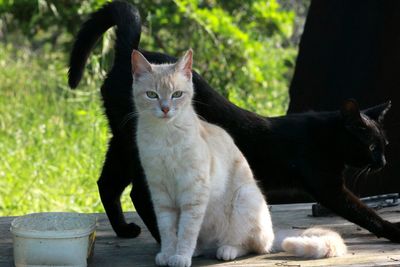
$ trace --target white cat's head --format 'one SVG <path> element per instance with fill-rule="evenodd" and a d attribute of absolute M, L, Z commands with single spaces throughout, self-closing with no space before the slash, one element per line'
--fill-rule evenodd
<path fill-rule="evenodd" d="M 161 119 L 169 120 L 178 115 L 181 111 L 190 106 L 193 95 L 192 70 L 192 50 L 188 50 L 183 57 L 178 60 L 175 64 L 150 64 L 139 51 L 134 50 L 131 57 L 133 80 L 133 94 L 137 112 L 142 116 L 152 116 Z"/>

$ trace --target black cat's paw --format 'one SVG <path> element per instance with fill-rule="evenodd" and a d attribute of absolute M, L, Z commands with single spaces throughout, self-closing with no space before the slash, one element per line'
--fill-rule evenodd
<path fill-rule="evenodd" d="M 395 223 L 390 223 L 392 222 L 385 221 L 384 226 L 384 231 L 381 236 L 382 237 L 389 239 L 391 242 L 400 243 L 400 224 L 399 222 Z"/>
<path fill-rule="evenodd" d="M 393 223 L 396 227 L 400 229 L 400 222 L 396 222 L 394 223 Z"/>
<path fill-rule="evenodd" d="M 138 236 L 141 232 L 141 228 L 137 225 L 134 223 L 130 223 L 128 224 L 120 225 L 116 231 L 117 236 L 123 238 L 134 238 Z"/>

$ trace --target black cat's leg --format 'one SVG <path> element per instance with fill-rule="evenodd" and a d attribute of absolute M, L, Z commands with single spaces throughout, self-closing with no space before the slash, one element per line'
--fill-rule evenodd
<path fill-rule="evenodd" d="M 131 198 L 137 212 L 154 238 L 155 238 L 158 243 L 160 243 L 160 238 L 158 229 L 157 222 L 151 199 L 150 194 L 145 178 L 143 174 L 137 175 L 135 173 L 135 178 L 132 184 L 132 189 L 130 195 Z"/>
<path fill-rule="evenodd" d="M 325 185 L 320 187 L 314 187 L 311 193 L 317 201 L 337 214 L 354 223 L 368 230 L 373 233 L 378 237 L 383 237 L 395 242 L 400 243 L 400 228 L 396 227 L 396 225 L 383 219 L 373 210 L 360 201 L 360 200 L 343 185 L 335 185 L 334 187 Z"/>
<path fill-rule="evenodd" d="M 133 238 L 139 235 L 141 230 L 139 226 L 133 223 L 128 224 L 125 219 L 121 206 L 120 197 L 125 188 L 129 185 L 128 172 L 123 171 L 125 167 L 120 162 L 118 156 L 118 150 L 112 139 L 107 153 L 106 158 L 101 175 L 97 183 L 102 203 L 113 229 L 119 237 Z"/>

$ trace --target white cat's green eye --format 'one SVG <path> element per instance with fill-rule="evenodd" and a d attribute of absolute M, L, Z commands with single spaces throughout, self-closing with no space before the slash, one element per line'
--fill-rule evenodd
<path fill-rule="evenodd" d="M 172 98 L 178 98 L 182 96 L 183 94 L 183 92 L 181 91 L 177 91 L 172 94 Z"/>
<path fill-rule="evenodd" d="M 146 91 L 147 98 L 148 97 L 152 99 L 157 99 L 158 98 L 158 94 L 156 92 L 152 91 Z"/>

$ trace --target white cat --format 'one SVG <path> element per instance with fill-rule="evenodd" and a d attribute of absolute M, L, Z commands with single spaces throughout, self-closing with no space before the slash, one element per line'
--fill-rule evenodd
<path fill-rule="evenodd" d="M 248 163 L 231 138 L 222 128 L 199 119 L 191 103 L 194 92 L 192 81 L 192 52 L 190 49 L 176 64 L 151 65 L 139 51 L 133 51 L 132 56 L 133 88 L 135 105 L 138 113 L 137 138 L 140 159 L 143 166 L 155 209 L 161 240 L 161 250 L 156 257 L 156 265 L 183 266 L 191 266 L 191 259 L 194 254 L 200 254 L 203 248 L 216 247 L 216 258 L 223 260 L 231 260 L 251 252 L 259 254 L 268 253 L 272 248 L 274 236 L 270 215 L 266 202 L 254 178 Z M 290 244 L 297 244 L 293 240 L 289 240 L 288 250 L 296 252 Z"/>

